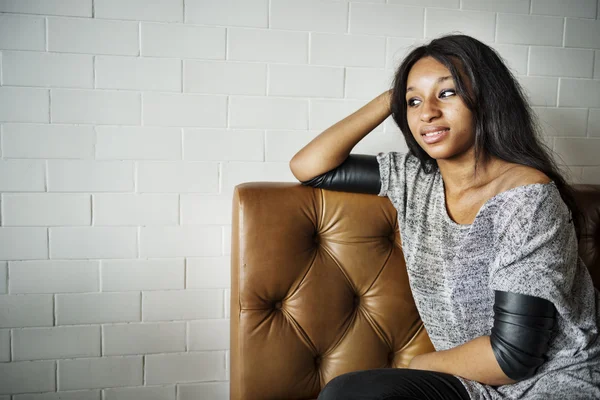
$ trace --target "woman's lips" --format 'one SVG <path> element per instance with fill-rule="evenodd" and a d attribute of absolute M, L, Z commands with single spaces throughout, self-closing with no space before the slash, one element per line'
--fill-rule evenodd
<path fill-rule="evenodd" d="M 436 143 L 444 139 L 449 133 L 449 129 L 445 129 L 438 131 L 425 134 L 422 135 L 423 141 L 428 144 L 431 144 Z"/>

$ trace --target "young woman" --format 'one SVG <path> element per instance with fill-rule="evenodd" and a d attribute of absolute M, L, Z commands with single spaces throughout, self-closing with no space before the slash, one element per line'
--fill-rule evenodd
<path fill-rule="evenodd" d="M 492 49 L 476 39 L 460 34 L 439 38 L 410 52 L 398 69 L 391 89 L 319 135 L 295 155 L 289 164 L 294 174 L 303 184 L 327 189 L 377 194 L 388 197 L 398 211 L 399 226 L 411 289 L 419 313 L 436 351 L 415 357 L 407 369 L 377 369 L 351 372 L 334 378 L 323 389 L 318 400 L 389 399 L 600 399 L 600 340 L 598 336 L 600 316 L 600 293 L 594 288 L 589 272 L 578 256 L 579 212 L 570 189 L 538 136 L 532 113 L 515 78 Z M 391 114 L 405 136 L 409 153 L 387 152 L 374 156 L 349 154 L 354 146 Z"/>

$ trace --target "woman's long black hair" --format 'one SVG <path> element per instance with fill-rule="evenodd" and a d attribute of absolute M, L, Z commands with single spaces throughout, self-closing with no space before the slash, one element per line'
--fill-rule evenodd
<path fill-rule="evenodd" d="M 422 58 L 429 56 L 441 63 L 450 71 L 455 83 L 457 93 L 472 112 L 475 135 L 475 168 L 492 155 L 509 162 L 529 166 L 541 171 L 554 181 L 563 200 L 571 211 L 578 239 L 580 238 L 583 216 L 575 201 L 573 189 L 568 185 L 551 156 L 552 152 L 539 137 L 539 126 L 518 82 L 494 50 L 478 40 L 466 35 L 447 35 L 433 40 L 428 44 L 416 48 L 407 55 L 397 70 L 394 78 L 391 105 L 392 116 L 404 135 L 410 152 L 420 159 L 426 173 L 431 173 L 437 170 L 437 162 L 422 149 L 413 136 L 408 125 L 407 116 L 407 104 L 405 96 L 408 75 L 413 65 Z M 471 86 L 469 90 L 461 76 L 461 72 L 468 79 Z"/>

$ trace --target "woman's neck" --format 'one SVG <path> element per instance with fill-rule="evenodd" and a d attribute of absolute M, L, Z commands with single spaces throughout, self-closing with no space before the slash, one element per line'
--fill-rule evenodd
<path fill-rule="evenodd" d="M 459 194 L 479 189 L 487 185 L 509 169 L 515 166 L 514 165 L 491 155 L 484 160 L 481 159 L 475 171 L 475 161 L 474 152 L 471 151 L 462 155 L 458 158 L 439 160 L 437 162 L 447 192 Z"/>

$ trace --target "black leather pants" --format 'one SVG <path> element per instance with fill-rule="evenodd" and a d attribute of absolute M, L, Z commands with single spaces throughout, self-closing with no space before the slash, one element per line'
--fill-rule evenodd
<path fill-rule="evenodd" d="M 333 379 L 326 385 L 318 396 L 318 400 L 467 400 L 471 398 L 462 384 L 455 376 L 438 372 L 395 368 L 382 368 L 350 372 L 339 376 Z"/>

